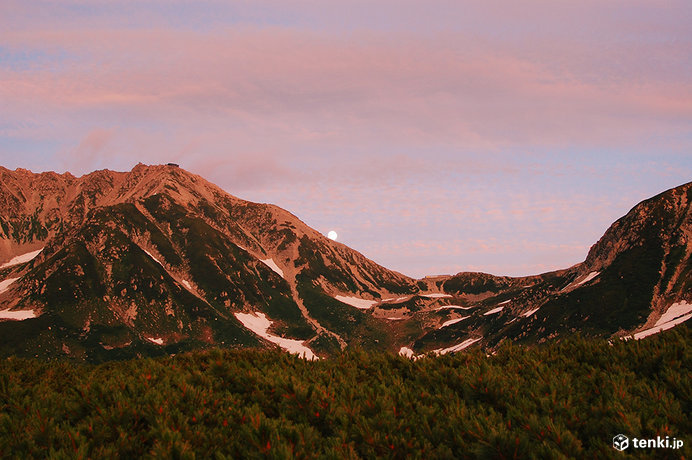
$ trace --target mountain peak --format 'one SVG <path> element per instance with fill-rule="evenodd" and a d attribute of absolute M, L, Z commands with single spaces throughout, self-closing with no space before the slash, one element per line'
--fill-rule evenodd
<path fill-rule="evenodd" d="M 108 197 L 108 201 L 115 202 L 130 202 L 161 194 L 166 195 L 177 203 L 186 207 L 199 205 L 202 200 L 212 206 L 216 206 L 216 200 L 222 197 L 230 199 L 238 200 L 215 185 L 196 175 L 176 165 L 169 164 L 149 165 L 138 163 L 130 172 L 125 175 L 124 180 L 111 193 Z"/>
<path fill-rule="evenodd" d="M 27 333 L 13 340 L 12 350 L 29 350 L 50 356 L 80 353 L 91 359 L 189 349 L 213 345 L 278 346 L 324 356 L 348 345 L 397 351 L 404 348 L 420 352 L 454 352 L 471 345 L 492 348 L 505 340 L 537 342 L 556 339 L 579 330 L 586 335 L 610 337 L 650 327 L 688 310 L 684 301 L 692 300 L 692 216 L 692 183 L 673 189 L 641 203 L 612 225 L 582 263 L 566 269 L 522 278 L 501 277 L 483 273 L 462 273 L 414 280 L 378 265 L 347 246 L 330 240 L 289 212 L 273 205 L 250 202 L 234 197 L 203 178 L 175 165 L 146 165 L 140 162 L 127 172 L 103 170 L 81 175 L 0 170 L 0 311 L 13 310 L 4 318 L 29 317 L 21 324 Z M 0 317 L 0 336 L 11 334 L 12 328 Z"/>
<path fill-rule="evenodd" d="M 636 246 L 641 246 L 646 240 L 661 246 L 684 244 L 682 241 L 674 242 L 670 239 L 685 238 L 692 230 L 692 222 L 690 216 L 690 208 L 692 204 L 692 182 L 684 184 L 667 190 L 655 196 L 642 201 L 636 205 L 625 215 L 612 224 L 598 242 L 591 247 L 584 263 L 584 270 L 588 271 L 597 270 L 608 264 L 621 253 Z"/>
<path fill-rule="evenodd" d="M 352 341 L 375 341 L 377 321 L 357 309 L 384 296 L 417 291 L 413 280 L 380 266 L 347 246 L 331 241 L 280 207 L 240 200 L 198 176 L 174 165 L 147 165 L 140 163 L 129 172 L 97 171 L 69 181 L 56 182 L 54 193 L 42 194 L 17 179 L 18 193 L 10 194 L 20 205 L 0 228 L 7 228 L 1 248 L 8 248 L 0 262 L 22 260 L 4 272 L 8 289 L 0 293 L 0 307 L 33 312 L 41 317 L 67 322 L 72 333 L 115 348 L 129 347 L 129 343 L 149 344 L 220 343 L 253 343 L 251 327 L 238 322 L 263 317 L 263 324 L 274 325 L 264 338 L 276 344 L 277 331 L 287 340 L 315 340 L 318 350 L 337 349 Z M 32 260 L 22 255 L 42 248 L 42 253 Z M 64 337 L 71 350 L 85 345 Z M 46 184 L 54 182 L 48 175 L 40 180 Z M 363 338 L 348 325 L 362 329 Z"/>

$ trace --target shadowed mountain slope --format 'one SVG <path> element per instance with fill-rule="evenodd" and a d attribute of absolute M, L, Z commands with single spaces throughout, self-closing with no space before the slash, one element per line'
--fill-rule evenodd
<path fill-rule="evenodd" d="M 472 308 L 463 312 L 470 318 L 441 330 L 437 329 L 418 340 L 416 349 L 426 350 L 434 343 L 441 347 L 465 340 L 479 339 L 478 344 L 493 346 L 506 339 L 531 342 L 566 336 L 578 332 L 587 336 L 624 336 L 664 325 L 667 321 L 682 317 L 691 311 L 692 295 L 692 215 L 690 206 L 692 202 L 692 182 L 664 192 L 638 204 L 626 215 L 614 223 L 590 250 L 585 261 L 568 269 L 536 276 L 513 278 L 474 273 L 464 273 L 436 280 L 443 290 Z"/>
<path fill-rule="evenodd" d="M 210 346 L 277 346 L 308 356 L 326 356 L 349 345 L 411 353 L 458 351 L 473 345 L 492 349 L 505 340 L 534 343 L 578 333 L 600 337 L 624 336 L 681 321 L 689 312 L 685 302 L 692 302 L 692 279 L 690 255 L 692 184 L 683 185 L 640 203 L 610 227 L 582 263 L 565 270 L 519 278 L 473 273 L 412 279 L 374 263 L 361 254 L 315 231 L 289 212 L 272 205 L 244 201 L 229 194 L 200 177 L 172 165 L 139 165 L 129 172 L 98 171 L 82 176 L 0 169 L 0 353 L 47 357 L 66 356 L 94 360 L 168 353 Z"/>
<path fill-rule="evenodd" d="M 101 171 L 78 178 L 69 175 L 2 170 L 2 202 L 9 204 L 2 216 L 4 264 L 16 255 L 43 248 L 33 260 L 0 268 L 0 278 L 10 281 L 0 293 L 0 308 L 42 317 L 23 321 L 38 324 L 34 335 L 53 337 L 52 344 L 42 349 L 42 353 L 91 353 L 94 343 L 105 350 L 122 349 L 137 344 L 158 347 L 195 347 L 201 344 L 216 345 L 266 343 L 239 321 L 237 313 L 246 313 L 271 320 L 268 335 L 305 342 L 319 353 L 341 348 L 348 343 L 377 343 L 381 334 L 377 319 L 337 297 L 374 303 L 384 295 L 417 291 L 414 280 L 381 267 L 355 251 L 316 232 L 293 215 L 273 205 L 253 203 L 235 198 L 203 179 L 174 166 L 137 166 L 129 173 Z M 43 316 L 54 318 L 59 327 L 53 329 Z M 9 323 L 0 323 L 0 329 L 13 327 Z"/>

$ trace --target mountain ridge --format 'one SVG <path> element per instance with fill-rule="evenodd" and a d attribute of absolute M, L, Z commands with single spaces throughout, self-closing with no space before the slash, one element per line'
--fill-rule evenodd
<path fill-rule="evenodd" d="M 507 277 L 471 272 L 414 279 L 381 266 L 351 248 L 325 237 L 289 212 L 274 205 L 249 202 L 233 196 L 203 178 L 173 165 L 137 165 L 129 172 L 97 171 L 82 175 L 0 170 L 0 265 L 21 254 L 40 252 L 31 260 L 0 268 L 0 310 L 37 315 L 19 322 L 33 333 L 0 342 L 0 353 L 35 352 L 38 343 L 44 343 L 40 356 L 64 355 L 96 360 L 122 355 L 159 353 L 210 346 L 269 346 L 291 340 L 323 357 L 349 346 L 417 353 L 457 351 L 471 345 L 492 349 L 506 340 L 533 343 L 567 336 L 576 332 L 603 337 L 620 336 L 653 327 L 673 304 L 692 299 L 690 254 L 692 183 L 676 187 L 640 203 L 613 224 L 590 250 L 585 261 L 563 270 L 522 277 Z M 8 328 L 8 321 L 0 321 L 0 333 Z"/>

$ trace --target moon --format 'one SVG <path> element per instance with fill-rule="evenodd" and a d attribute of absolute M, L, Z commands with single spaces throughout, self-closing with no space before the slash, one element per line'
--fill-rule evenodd
<path fill-rule="evenodd" d="M 338 236 L 336 231 L 332 230 L 328 232 L 327 237 L 332 240 L 337 240 L 337 238 Z"/>

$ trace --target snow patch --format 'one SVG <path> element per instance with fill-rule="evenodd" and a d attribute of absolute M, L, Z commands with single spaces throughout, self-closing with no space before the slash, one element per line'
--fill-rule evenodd
<path fill-rule="evenodd" d="M 399 303 L 408 300 L 412 297 L 410 296 L 404 296 L 402 297 L 394 298 L 394 297 L 382 299 L 381 303 L 382 301 L 383 302 Z"/>
<path fill-rule="evenodd" d="M 527 317 L 531 316 L 532 315 L 540 309 L 540 307 L 536 307 L 538 308 L 532 309 L 522 314 L 522 316 Z"/>
<path fill-rule="evenodd" d="M 586 277 L 579 281 L 575 281 L 571 283 L 560 291 L 563 292 L 569 288 L 574 286 L 575 287 L 581 286 L 582 285 L 590 281 L 596 277 L 601 273 L 597 271 L 593 271 L 595 272 L 590 272 Z"/>
<path fill-rule="evenodd" d="M 638 333 L 634 334 L 634 338 L 638 340 L 657 333 L 667 330 L 692 318 L 692 305 L 687 304 L 686 300 L 672 305 L 671 305 L 661 318 L 656 323 L 654 327 L 645 330 Z"/>
<path fill-rule="evenodd" d="M 415 354 L 413 350 L 407 347 L 401 347 L 398 353 L 399 355 L 404 356 L 409 358 L 413 358 Z"/>
<path fill-rule="evenodd" d="M 2 293 L 8 290 L 10 285 L 20 278 L 11 278 L 0 282 L 0 293 Z"/>
<path fill-rule="evenodd" d="M 498 305 L 503 305 L 507 304 L 511 302 L 511 298 L 510 300 L 507 300 L 497 304 Z"/>
<path fill-rule="evenodd" d="M 502 311 L 504 308 L 504 306 L 499 306 L 489 311 L 484 313 L 485 316 L 498 313 Z"/>
<path fill-rule="evenodd" d="M 579 281 L 576 285 L 579 286 L 584 284 L 590 281 L 600 274 L 600 272 L 596 271 L 592 272 L 590 272 L 583 280 Z"/>
<path fill-rule="evenodd" d="M 667 330 L 692 318 L 692 313 L 685 315 L 680 317 L 676 319 L 655 327 L 642 331 L 638 333 L 634 334 L 634 338 L 638 340 L 651 335 Z"/>
<path fill-rule="evenodd" d="M 9 261 L 1 265 L 0 264 L 0 269 L 7 267 L 24 263 L 28 262 L 32 260 L 36 257 L 42 252 L 43 248 L 20 255 L 13 258 Z"/>
<path fill-rule="evenodd" d="M 145 339 L 149 341 L 158 345 L 163 345 L 164 343 L 164 342 L 163 338 L 157 338 L 149 337 L 145 337 Z"/>
<path fill-rule="evenodd" d="M 336 294 L 335 299 L 339 301 L 360 309 L 368 309 L 377 303 L 377 301 L 362 299 L 354 297 L 337 295 Z"/>
<path fill-rule="evenodd" d="M 407 318 L 401 317 L 388 317 L 387 320 L 404 320 Z"/>
<path fill-rule="evenodd" d="M 455 309 L 468 310 L 476 307 L 466 307 L 455 305 L 447 305 L 445 306 L 437 307 L 433 309 L 433 311 L 437 311 L 445 309 Z"/>
<path fill-rule="evenodd" d="M 192 291 L 192 287 L 188 281 L 186 280 L 181 280 L 182 284 L 189 290 Z"/>
<path fill-rule="evenodd" d="M 23 320 L 37 317 L 33 310 L 20 310 L 16 311 L 4 310 L 0 312 L 0 320 L 4 319 L 17 320 Z"/>
<path fill-rule="evenodd" d="M 679 317 L 687 314 L 692 312 L 692 305 L 687 303 L 685 300 L 681 302 L 672 304 L 656 323 L 655 326 L 658 326 L 671 321 Z"/>
<path fill-rule="evenodd" d="M 442 355 L 450 352 L 454 352 L 462 350 L 475 343 L 481 340 L 481 338 L 474 339 L 468 339 L 459 344 L 453 346 L 448 348 L 443 349 L 439 349 L 433 350 L 433 354 L 434 353 Z"/>
<path fill-rule="evenodd" d="M 163 264 L 152 254 L 145 249 L 143 249 L 146 254 L 160 265 L 163 266 Z"/>
<path fill-rule="evenodd" d="M 432 298 L 450 298 L 453 296 L 452 295 L 440 293 L 434 293 L 430 294 L 421 294 L 421 297 Z"/>
<path fill-rule="evenodd" d="M 262 312 L 255 312 L 253 313 L 234 313 L 235 317 L 249 330 L 271 342 L 276 344 L 291 353 L 297 354 L 304 359 L 311 360 L 317 359 L 312 350 L 304 345 L 304 341 L 283 338 L 267 332 L 272 323 Z"/>
<path fill-rule="evenodd" d="M 274 261 L 271 257 L 267 259 L 261 259 L 261 261 L 280 276 L 285 279 L 283 272 Z"/>
<path fill-rule="evenodd" d="M 443 322 L 439 329 L 446 327 L 464 320 L 470 317 L 471 316 L 467 316 L 456 319 L 454 319 Z"/>

